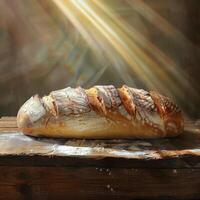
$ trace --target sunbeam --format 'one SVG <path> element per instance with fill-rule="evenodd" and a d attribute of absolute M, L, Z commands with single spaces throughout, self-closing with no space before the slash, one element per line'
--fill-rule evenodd
<path fill-rule="evenodd" d="M 112 63 L 119 73 L 121 67 L 126 71 L 128 67 L 143 83 L 150 90 L 154 89 L 159 90 L 168 95 L 173 96 L 176 94 L 180 99 L 185 97 L 185 91 L 183 91 L 183 87 L 189 87 L 189 84 L 185 77 L 184 73 L 174 61 L 170 57 L 166 55 L 133 26 L 131 26 L 116 13 L 112 11 L 105 1 L 97 0 L 68 0 L 52 0 L 77 29 L 93 50 L 94 54 L 101 58 L 103 63 L 106 59 Z M 146 18 L 152 21 L 152 16 L 159 20 L 153 23 L 167 34 L 174 35 L 175 38 L 182 34 L 157 14 L 156 14 L 142 2 L 138 1 L 127 1 L 133 9 L 140 14 L 144 11 L 147 14 L 142 14 Z M 106 56 L 103 62 L 103 60 L 105 53 Z M 190 92 L 196 93 L 194 90 Z M 123 63 L 124 64 L 118 64 L 116 63 Z M 128 75 L 130 80 L 130 75 Z M 134 84 L 134 79 L 132 83 Z"/>

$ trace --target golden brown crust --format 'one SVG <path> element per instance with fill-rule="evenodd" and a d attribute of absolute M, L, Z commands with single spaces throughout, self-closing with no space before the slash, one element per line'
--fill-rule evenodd
<path fill-rule="evenodd" d="M 93 88 L 86 90 L 86 93 L 88 98 L 89 104 L 91 108 L 92 109 L 100 114 L 106 115 L 107 113 L 104 101 L 104 99 L 100 96 L 97 88 Z"/>
<path fill-rule="evenodd" d="M 151 90 L 150 94 L 158 110 L 158 112 L 163 120 L 164 122 L 165 128 L 167 132 L 177 134 L 183 130 L 184 122 L 183 116 L 181 111 L 176 104 L 175 104 L 168 98 L 161 95 L 158 92 L 152 91 Z"/>
<path fill-rule="evenodd" d="M 131 95 L 128 87 L 126 86 L 121 86 L 123 87 L 118 89 L 120 98 L 121 98 L 122 103 L 129 114 L 133 117 L 135 117 L 136 113 L 136 107 L 133 100 L 132 95 Z"/>
<path fill-rule="evenodd" d="M 125 85 L 118 89 L 113 86 L 96 86 L 87 90 L 80 88 L 67 88 L 51 92 L 49 96 L 43 97 L 42 99 L 37 96 L 31 98 L 19 110 L 17 119 L 18 125 L 24 133 L 36 136 L 38 135 L 54 137 L 97 138 L 149 138 L 168 137 L 179 135 L 183 129 L 183 118 L 180 109 L 168 98 L 163 96 L 156 92 L 149 92 L 142 90 L 131 88 Z"/>
<path fill-rule="evenodd" d="M 32 128 L 23 128 L 22 131 L 26 134 L 32 136 L 42 136 L 58 138 L 72 138 L 95 139 L 114 139 L 112 138 L 129 139 L 134 138 L 141 139 L 160 138 L 166 136 L 157 131 L 153 130 L 155 129 L 150 129 L 148 125 L 144 124 L 139 126 L 134 126 L 128 121 L 123 121 L 119 120 L 115 123 L 113 123 L 106 118 L 101 118 L 98 116 L 93 116 L 93 121 L 85 119 L 83 120 L 87 120 L 87 126 L 82 129 L 79 127 L 83 125 L 76 120 L 74 122 L 70 122 L 70 125 L 69 125 L 62 121 L 56 122 L 57 121 L 51 122 L 51 121 L 45 126 L 39 126 Z M 168 137 L 175 136 L 173 135 L 168 135 Z M 78 126 L 79 128 L 75 128 Z M 133 130 L 134 127 L 134 132 Z"/>

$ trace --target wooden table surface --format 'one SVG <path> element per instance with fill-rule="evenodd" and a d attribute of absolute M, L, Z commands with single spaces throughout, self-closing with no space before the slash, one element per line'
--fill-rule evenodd
<path fill-rule="evenodd" d="M 0 184 L 0 199 L 66 199 L 66 197 L 76 199 L 100 199 L 104 198 L 117 199 L 188 199 L 200 199 L 200 135 L 199 122 L 187 124 L 187 129 L 182 136 L 174 138 L 159 139 L 153 140 L 89 140 L 37 138 L 26 136 L 19 132 L 16 126 L 16 117 L 4 117 L 0 119 Z"/>

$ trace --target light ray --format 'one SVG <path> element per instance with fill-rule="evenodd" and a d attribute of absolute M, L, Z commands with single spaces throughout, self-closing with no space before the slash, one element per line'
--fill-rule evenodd
<path fill-rule="evenodd" d="M 185 94 L 183 87 L 188 88 L 189 84 L 183 72 L 170 57 L 166 55 L 143 35 L 137 31 L 135 27 L 131 26 L 124 20 L 109 8 L 105 2 L 101 0 L 52 0 L 63 12 L 66 16 L 83 36 L 93 50 L 95 55 L 100 56 L 101 60 L 106 55 L 109 60 L 113 63 L 115 68 L 120 72 L 122 67 L 126 72 L 125 68 L 129 67 L 142 82 L 150 89 L 157 89 L 162 91 L 171 96 L 175 94 L 180 98 L 184 98 Z M 156 17 L 161 24 L 160 26 L 154 21 L 155 25 L 167 34 L 176 38 L 180 36 L 183 38 L 182 34 L 157 14 L 152 11 L 144 2 L 132 1 L 128 1 L 132 8 L 141 14 L 141 12 L 145 10 L 146 14 L 142 14 L 147 18 Z M 127 64 L 122 64 L 121 60 L 123 60 Z M 195 90 L 191 91 L 195 94 Z M 126 74 L 128 78 L 130 75 Z"/>

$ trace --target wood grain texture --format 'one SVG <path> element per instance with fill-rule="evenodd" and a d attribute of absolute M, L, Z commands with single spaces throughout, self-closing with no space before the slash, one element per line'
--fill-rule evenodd
<path fill-rule="evenodd" d="M 0 177 L 0 192 L 1 194 L 0 199 L 20 199 L 98 199 L 153 199 L 160 199 L 158 200 L 167 199 L 199 199 L 200 193 L 200 169 L 193 170 L 185 169 L 147 169 L 119 169 L 80 167 L 78 168 L 50 167 L 8 167 L 0 167 L 1 172 Z"/>
<path fill-rule="evenodd" d="M 16 121 L 16 117 L 1 117 L 0 120 L 0 134 L 3 132 L 14 132 L 18 130 Z"/>

